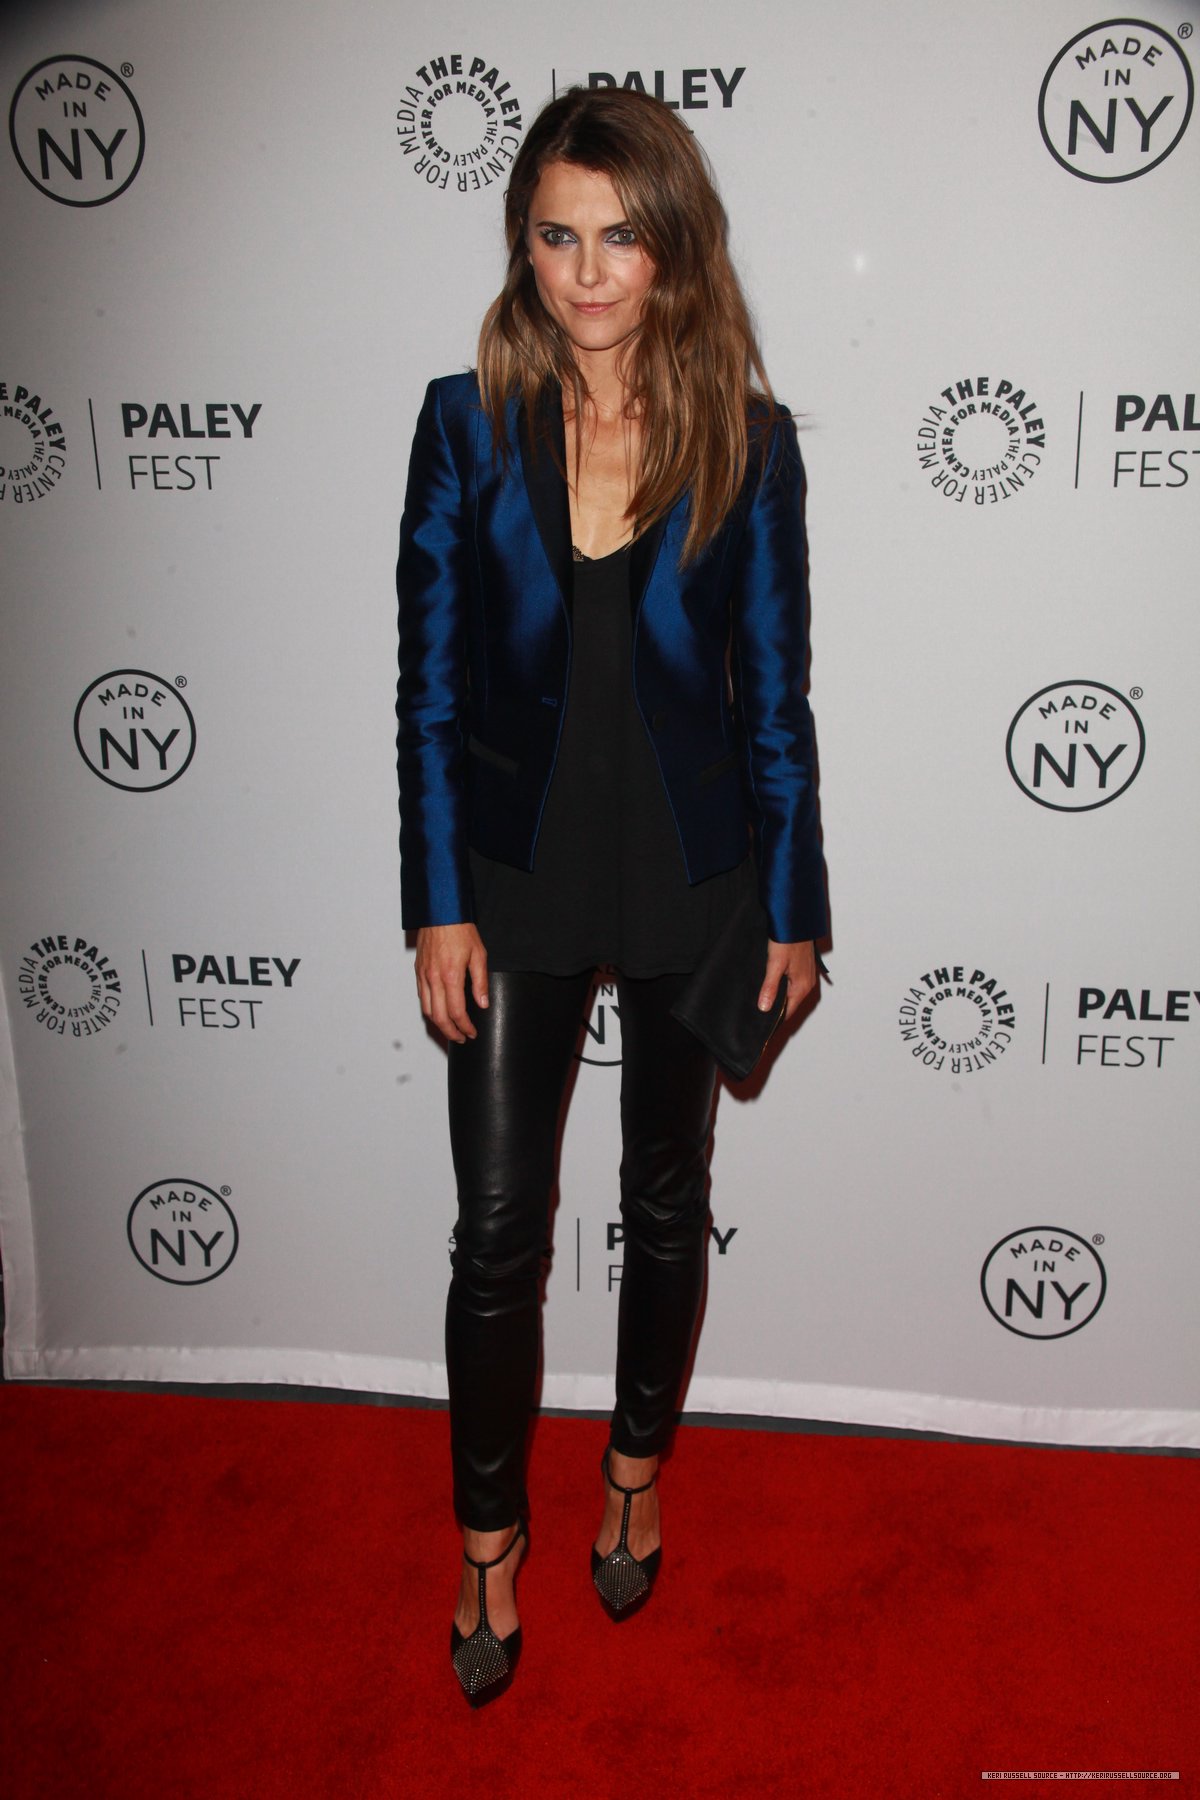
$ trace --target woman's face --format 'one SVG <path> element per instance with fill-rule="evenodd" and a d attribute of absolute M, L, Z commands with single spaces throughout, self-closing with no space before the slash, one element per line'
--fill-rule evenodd
<path fill-rule="evenodd" d="M 527 243 L 538 291 L 547 310 L 563 328 L 578 352 L 589 357 L 617 350 L 637 330 L 654 270 L 626 219 L 614 187 L 606 175 L 561 161 L 546 165 L 534 193 L 527 228 Z"/>

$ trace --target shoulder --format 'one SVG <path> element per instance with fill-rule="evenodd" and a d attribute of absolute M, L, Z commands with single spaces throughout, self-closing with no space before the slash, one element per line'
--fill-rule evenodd
<path fill-rule="evenodd" d="M 475 371 L 470 370 L 434 378 L 428 383 L 425 399 L 426 407 L 436 409 L 446 421 L 463 419 L 471 412 L 478 411 L 481 404 L 480 389 Z"/>
<path fill-rule="evenodd" d="M 763 439 L 769 440 L 778 432 L 795 434 L 794 415 L 791 408 L 777 397 L 770 398 L 758 392 L 751 392 L 747 402 L 747 428 L 751 444 Z"/>
<path fill-rule="evenodd" d="M 749 397 L 747 408 L 747 426 L 749 457 L 747 476 L 754 484 L 760 486 L 767 475 L 779 476 L 790 472 L 803 481 L 803 475 L 795 417 L 791 409 L 776 397 L 771 400 L 758 392 Z"/>

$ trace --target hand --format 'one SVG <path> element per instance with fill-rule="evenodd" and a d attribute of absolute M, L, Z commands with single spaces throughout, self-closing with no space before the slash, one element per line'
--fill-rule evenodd
<path fill-rule="evenodd" d="M 780 943 L 768 939 L 767 967 L 758 1002 L 760 1009 L 769 1011 L 775 1002 L 779 981 L 785 974 L 788 980 L 787 998 L 784 1022 L 789 1021 L 816 985 L 817 977 L 815 946 L 813 942 Z"/>
<path fill-rule="evenodd" d="M 478 1035 L 468 1012 L 464 986 L 464 975 L 469 971 L 473 996 L 480 1007 L 487 1008 L 487 952 L 473 922 L 421 927 L 417 934 L 415 971 L 422 1012 L 448 1041 L 461 1043 Z"/>

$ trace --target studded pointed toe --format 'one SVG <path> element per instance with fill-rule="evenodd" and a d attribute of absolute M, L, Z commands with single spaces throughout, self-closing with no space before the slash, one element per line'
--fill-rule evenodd
<path fill-rule="evenodd" d="M 591 1552 L 592 1578 L 601 1602 L 615 1623 L 631 1616 L 648 1601 L 661 1563 L 661 1546 L 640 1560 L 634 1557 L 627 1546 L 632 1497 L 653 1487 L 656 1477 L 638 1487 L 623 1487 L 612 1479 L 609 1466 L 610 1449 L 605 1449 L 600 1468 L 607 1484 L 624 1495 L 624 1501 L 619 1541 L 612 1551 L 602 1557 L 594 1546 Z"/>
<path fill-rule="evenodd" d="M 480 1623 L 465 1637 L 454 1623 L 451 1628 L 451 1661 L 465 1697 L 472 1706 L 477 1708 L 499 1697 L 511 1684 L 521 1654 L 522 1638 L 520 1625 L 503 1639 L 497 1637 L 489 1622 L 486 1593 L 486 1570 L 502 1563 L 520 1540 L 529 1541 L 524 1521 L 519 1521 L 512 1539 L 501 1555 L 489 1561 L 463 1557 L 478 1573 Z"/>

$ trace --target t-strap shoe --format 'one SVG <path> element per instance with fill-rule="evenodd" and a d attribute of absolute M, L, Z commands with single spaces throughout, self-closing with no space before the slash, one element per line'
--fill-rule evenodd
<path fill-rule="evenodd" d="M 657 1474 L 639 1487 L 623 1487 L 612 1479 L 609 1469 L 610 1446 L 602 1457 L 601 1470 L 608 1485 L 624 1495 L 624 1501 L 619 1541 L 612 1551 L 602 1557 L 593 1545 L 591 1553 L 592 1577 L 601 1601 L 615 1623 L 631 1616 L 648 1600 L 661 1562 L 661 1545 L 639 1560 L 631 1554 L 627 1543 L 632 1497 L 653 1487 Z"/>
<path fill-rule="evenodd" d="M 465 1638 L 453 1622 L 451 1632 L 451 1660 L 466 1699 L 474 1707 L 479 1707 L 500 1696 L 510 1686 L 521 1652 L 522 1642 L 520 1625 L 503 1639 L 497 1637 L 489 1624 L 486 1595 L 486 1570 L 503 1563 L 520 1539 L 528 1540 L 525 1522 L 519 1519 L 513 1538 L 503 1553 L 494 1559 L 477 1561 L 464 1554 L 464 1560 L 478 1571 L 479 1605 L 480 1618 L 477 1627 Z"/>

